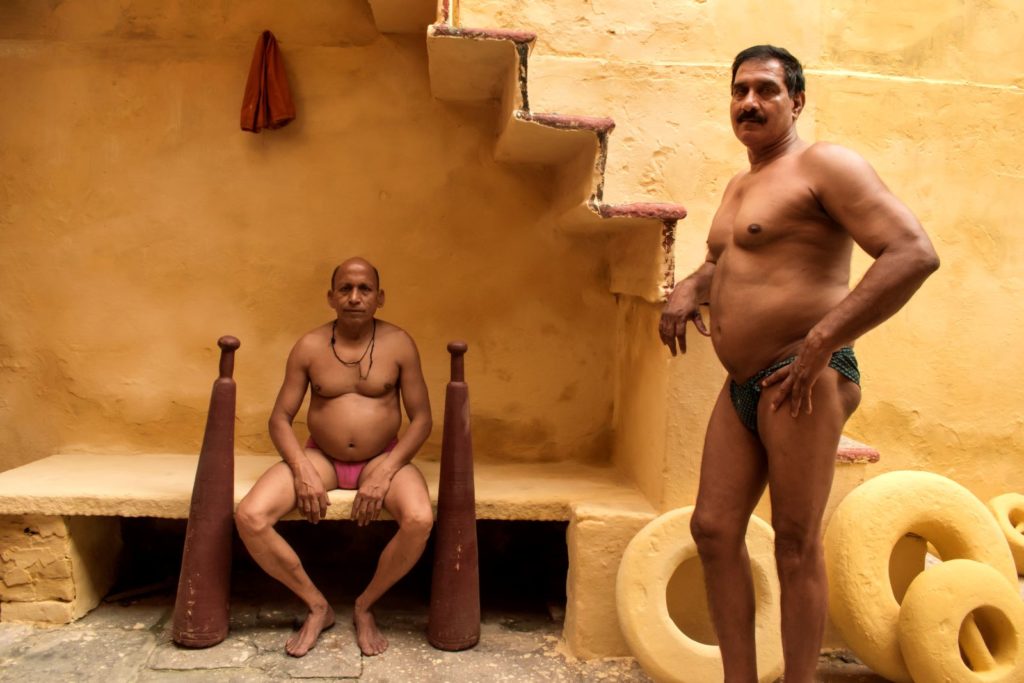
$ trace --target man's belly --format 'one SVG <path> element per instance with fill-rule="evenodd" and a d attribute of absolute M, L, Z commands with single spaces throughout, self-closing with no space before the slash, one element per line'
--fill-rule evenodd
<path fill-rule="evenodd" d="M 711 302 L 712 341 L 717 355 L 733 380 L 741 382 L 778 361 L 796 354 L 808 332 L 846 295 L 846 288 L 830 291 L 803 288 L 793 291 L 786 288 L 754 287 L 721 288 L 715 292 Z"/>
<path fill-rule="evenodd" d="M 397 400 L 393 398 L 384 400 L 369 398 L 355 394 L 348 394 L 331 399 L 313 398 L 308 413 L 308 425 L 312 438 L 324 453 L 338 460 L 351 461 L 367 460 L 383 452 L 396 437 L 401 424 L 401 415 Z"/>

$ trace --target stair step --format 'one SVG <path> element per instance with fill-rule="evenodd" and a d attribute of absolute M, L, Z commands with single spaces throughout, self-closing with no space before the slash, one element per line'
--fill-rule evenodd
<path fill-rule="evenodd" d="M 436 0 L 369 0 L 370 7 L 378 30 L 383 33 L 412 34 L 423 33 L 429 25 L 437 19 L 438 7 Z"/>

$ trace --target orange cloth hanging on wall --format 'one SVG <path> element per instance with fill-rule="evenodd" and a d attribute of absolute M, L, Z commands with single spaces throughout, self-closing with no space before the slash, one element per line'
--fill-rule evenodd
<path fill-rule="evenodd" d="M 269 30 L 264 30 L 258 39 L 253 56 L 243 98 L 241 110 L 241 129 L 256 133 L 265 128 L 271 129 L 280 128 L 295 118 L 295 110 L 285 72 L 284 65 L 275 37 Z"/>

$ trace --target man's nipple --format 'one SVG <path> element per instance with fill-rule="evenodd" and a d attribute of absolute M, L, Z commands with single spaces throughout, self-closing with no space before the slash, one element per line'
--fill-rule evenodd
<path fill-rule="evenodd" d="M 757 234 L 762 232 L 763 228 L 760 224 L 753 223 L 749 225 L 747 229 L 749 233 L 753 234 Z"/>

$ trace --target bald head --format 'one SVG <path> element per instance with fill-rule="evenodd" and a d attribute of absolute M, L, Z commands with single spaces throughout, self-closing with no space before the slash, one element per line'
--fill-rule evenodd
<path fill-rule="evenodd" d="M 346 260 L 337 266 L 332 273 L 331 280 L 331 289 L 333 290 L 336 285 L 336 280 L 338 273 L 348 269 L 350 267 L 356 267 L 360 269 L 368 270 L 373 273 L 378 291 L 381 287 L 379 272 L 375 266 L 365 259 L 360 257 L 354 257 Z"/>

